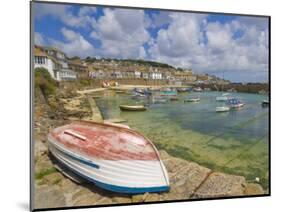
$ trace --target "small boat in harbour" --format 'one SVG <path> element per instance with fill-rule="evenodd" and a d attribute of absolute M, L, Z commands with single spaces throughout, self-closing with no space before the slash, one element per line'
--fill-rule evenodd
<path fill-rule="evenodd" d="M 185 100 L 183 101 L 186 102 L 199 102 L 200 101 L 200 97 L 190 97 Z"/>
<path fill-rule="evenodd" d="M 81 121 L 77 121 L 51 130 L 48 136 L 48 143 L 50 152 L 61 164 L 74 173 L 101 188 L 115 192 L 122 193 L 133 194 L 149 192 L 163 192 L 169 190 L 169 178 L 165 167 L 154 144 L 149 140 L 136 131 L 120 126 L 109 124 Z"/>
<path fill-rule="evenodd" d="M 188 90 L 188 88 L 177 88 L 177 92 L 181 93 L 182 92 L 187 92 Z"/>
<path fill-rule="evenodd" d="M 267 100 L 263 100 L 261 104 L 262 104 L 263 107 L 268 107 L 269 105 L 269 101 Z"/>
<path fill-rule="evenodd" d="M 202 92 L 204 90 L 200 87 L 196 87 L 192 89 L 194 90 L 192 91 L 197 92 Z"/>
<path fill-rule="evenodd" d="M 244 106 L 246 104 L 244 103 L 243 103 L 239 100 L 235 98 L 232 98 L 227 101 L 228 106 L 232 109 L 238 109 Z"/>
<path fill-rule="evenodd" d="M 143 105 L 119 105 L 119 107 L 121 110 L 128 111 L 145 111 L 147 108 Z"/>
<path fill-rule="evenodd" d="M 217 107 L 216 108 L 216 112 L 226 112 L 230 111 L 230 107 L 226 106 L 219 106 Z"/>
<path fill-rule="evenodd" d="M 229 93 L 224 93 L 220 96 L 217 96 L 216 99 L 216 101 L 227 101 L 229 98 L 230 100 Z"/>

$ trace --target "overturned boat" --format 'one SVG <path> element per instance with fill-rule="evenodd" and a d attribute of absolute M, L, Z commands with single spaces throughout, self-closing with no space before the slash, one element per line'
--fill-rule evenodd
<path fill-rule="evenodd" d="M 133 130 L 119 126 L 109 124 L 81 121 L 79 121 L 53 129 L 48 135 L 49 150 L 58 161 L 76 174 L 102 188 L 111 191 L 121 193 L 130 193 L 161 192 L 169 190 L 169 179 L 165 167 L 160 158 L 157 150 L 152 142 L 137 132 Z"/>

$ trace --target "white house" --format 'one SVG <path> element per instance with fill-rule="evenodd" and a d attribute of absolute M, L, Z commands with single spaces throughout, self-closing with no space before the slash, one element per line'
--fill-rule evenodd
<path fill-rule="evenodd" d="M 160 71 L 159 73 L 157 69 L 153 70 L 155 71 L 150 71 L 149 74 L 149 78 L 154 80 L 158 79 L 162 79 L 162 74 Z"/>
<path fill-rule="evenodd" d="M 78 77 L 77 76 L 75 72 L 69 69 L 68 65 L 67 58 L 64 52 L 61 51 L 56 48 L 50 47 L 43 47 L 35 46 L 35 52 L 34 56 L 35 62 L 35 68 L 39 66 L 43 68 L 42 64 L 42 60 L 43 59 L 38 59 L 44 57 L 43 61 L 47 60 L 48 63 L 44 64 L 46 69 L 47 69 L 53 78 L 58 81 L 65 80 L 74 80 Z"/>
<path fill-rule="evenodd" d="M 52 78 L 56 79 L 56 75 L 59 68 L 59 64 L 58 64 L 45 53 L 38 48 L 35 48 L 34 51 L 34 69 L 37 68 L 44 68 L 48 71 Z"/>
<path fill-rule="evenodd" d="M 134 76 L 135 74 L 135 78 L 141 78 L 141 72 L 136 70 L 135 69 Z"/>

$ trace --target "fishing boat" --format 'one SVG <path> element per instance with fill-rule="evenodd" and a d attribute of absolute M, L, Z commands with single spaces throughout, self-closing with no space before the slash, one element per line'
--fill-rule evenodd
<path fill-rule="evenodd" d="M 119 107 L 121 110 L 132 111 L 145 111 L 147 108 L 143 105 L 119 105 Z"/>
<path fill-rule="evenodd" d="M 203 91 L 201 87 L 196 87 L 192 89 L 194 90 L 192 91 L 197 92 L 202 92 Z"/>
<path fill-rule="evenodd" d="M 227 101 L 229 98 L 230 100 L 229 93 L 224 93 L 220 96 L 217 96 L 216 99 L 216 101 Z"/>
<path fill-rule="evenodd" d="M 230 98 L 232 99 L 229 99 L 227 103 L 231 109 L 238 109 L 244 106 L 246 104 L 243 103 L 239 100 L 235 98 Z"/>
<path fill-rule="evenodd" d="M 269 105 L 269 101 L 267 100 L 263 100 L 261 104 L 262 104 L 263 107 L 268 107 Z"/>
<path fill-rule="evenodd" d="M 230 107 L 226 106 L 219 106 L 217 107 L 216 108 L 216 112 L 226 112 L 230 111 Z"/>
<path fill-rule="evenodd" d="M 110 191 L 127 194 L 133 194 L 149 192 L 163 192 L 169 190 L 169 178 L 165 167 L 159 156 L 157 149 L 151 141 L 136 131 L 120 126 L 109 124 L 81 121 L 77 121 L 51 130 L 48 136 L 48 144 L 50 152 L 61 164 L 74 173 L 99 187 Z"/>
<path fill-rule="evenodd" d="M 183 101 L 186 102 L 199 102 L 200 100 L 200 98 L 198 97 L 190 97 L 185 100 Z"/>

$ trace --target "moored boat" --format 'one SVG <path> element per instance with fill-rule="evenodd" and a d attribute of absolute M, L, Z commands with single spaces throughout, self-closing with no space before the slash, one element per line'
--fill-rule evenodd
<path fill-rule="evenodd" d="M 177 92 L 187 92 L 188 90 L 188 88 L 177 88 Z"/>
<path fill-rule="evenodd" d="M 230 100 L 229 93 L 224 93 L 220 96 L 217 96 L 216 99 L 216 101 L 227 101 L 229 98 Z"/>
<path fill-rule="evenodd" d="M 230 111 L 230 107 L 226 106 L 219 106 L 217 107 L 216 108 L 216 112 L 226 112 Z"/>
<path fill-rule="evenodd" d="M 200 98 L 198 97 L 190 97 L 185 100 L 183 101 L 186 102 L 199 102 L 200 100 Z"/>
<path fill-rule="evenodd" d="M 196 87 L 192 89 L 194 90 L 192 91 L 197 92 L 202 92 L 203 91 L 201 87 Z"/>
<path fill-rule="evenodd" d="M 145 111 L 147 108 L 143 105 L 119 105 L 119 107 L 121 110 L 132 111 Z"/>
<path fill-rule="evenodd" d="M 76 174 L 85 179 L 104 189 L 120 193 L 133 193 L 131 194 L 150 192 L 160 192 L 169 190 L 169 178 L 165 167 L 160 158 L 157 150 L 153 143 L 136 131 L 120 126 L 109 124 L 81 121 L 77 121 L 51 130 L 48 137 L 49 150 L 56 159 L 67 168 Z"/>
<path fill-rule="evenodd" d="M 269 105 L 269 101 L 267 100 L 263 100 L 261 104 L 262 104 L 263 107 L 268 107 Z"/>
<path fill-rule="evenodd" d="M 232 109 L 237 109 L 241 108 L 246 104 L 244 103 L 243 103 L 239 100 L 235 98 L 232 98 L 227 101 L 228 106 Z"/>

